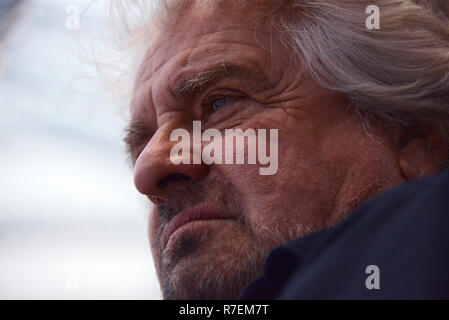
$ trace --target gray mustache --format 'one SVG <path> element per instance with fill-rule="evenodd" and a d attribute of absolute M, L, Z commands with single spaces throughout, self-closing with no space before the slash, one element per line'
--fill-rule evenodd
<path fill-rule="evenodd" d="M 241 213 L 240 206 L 238 205 L 237 194 L 236 190 L 228 180 L 221 178 L 209 178 L 206 180 L 202 180 L 183 182 L 183 185 L 178 188 L 173 192 L 172 196 L 157 207 L 160 216 L 159 219 L 159 226 L 163 227 L 167 223 L 175 216 L 182 211 L 189 208 L 204 202 L 210 202 L 217 206 L 222 210 L 236 213 L 236 215 Z"/>

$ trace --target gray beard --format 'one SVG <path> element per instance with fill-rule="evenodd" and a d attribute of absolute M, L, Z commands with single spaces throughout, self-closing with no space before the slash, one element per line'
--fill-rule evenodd
<path fill-rule="evenodd" d="M 160 215 L 157 236 L 158 241 L 153 244 L 158 253 L 156 265 L 164 299 L 236 299 L 246 285 L 263 274 L 264 261 L 273 248 L 290 240 L 286 238 L 285 233 L 273 228 L 257 233 L 250 223 L 240 207 L 236 190 L 229 182 L 223 179 L 216 179 L 188 184 L 184 188 L 177 189 L 172 198 L 160 205 L 158 209 Z M 170 219 L 184 209 L 195 205 L 212 198 L 214 203 L 219 205 L 221 210 L 232 213 L 236 218 L 239 231 L 246 236 L 249 241 L 241 243 L 224 242 L 222 251 L 223 255 L 207 249 L 207 244 L 214 235 L 206 232 L 201 237 L 186 235 L 172 247 L 169 254 L 163 252 L 160 241 L 163 229 Z M 197 255 L 201 255 L 201 261 L 192 261 Z M 184 263 L 187 258 L 191 259 L 188 264 Z M 204 261 L 211 261 L 205 265 Z"/>

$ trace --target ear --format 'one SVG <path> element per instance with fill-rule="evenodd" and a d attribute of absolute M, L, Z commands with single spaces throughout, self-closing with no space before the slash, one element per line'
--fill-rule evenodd
<path fill-rule="evenodd" d="M 449 149 L 441 133 L 434 130 L 428 130 L 415 127 L 403 129 L 396 131 L 396 140 L 398 165 L 404 180 L 412 180 L 427 175 L 435 174 L 442 170 L 444 163 L 449 159 Z"/>

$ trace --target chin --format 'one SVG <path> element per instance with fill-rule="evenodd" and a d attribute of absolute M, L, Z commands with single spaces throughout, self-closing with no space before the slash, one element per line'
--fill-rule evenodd
<path fill-rule="evenodd" d="M 269 250 L 263 252 L 256 250 L 250 246 L 248 241 L 242 241 L 238 238 L 225 241 L 206 241 L 211 239 L 204 235 L 200 238 L 192 236 L 185 238 L 177 244 L 176 248 L 169 248 L 173 250 L 178 249 L 177 254 L 173 251 L 165 253 L 160 265 L 160 279 L 162 292 L 164 299 L 237 299 L 245 286 L 253 280 L 262 275 L 263 271 L 263 263 Z"/>

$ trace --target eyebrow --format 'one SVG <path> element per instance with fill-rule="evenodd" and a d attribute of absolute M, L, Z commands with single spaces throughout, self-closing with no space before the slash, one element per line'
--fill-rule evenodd
<path fill-rule="evenodd" d="M 147 122 L 139 118 L 138 118 L 131 121 L 129 125 L 124 129 L 124 136 L 123 140 L 126 146 L 126 149 L 131 158 L 131 162 L 134 164 L 137 158 L 138 154 L 137 155 L 138 150 L 152 135 L 152 130 L 149 126 Z"/>
<path fill-rule="evenodd" d="M 261 70 L 257 70 L 260 72 L 254 72 L 254 70 L 241 66 L 225 63 L 221 63 L 209 67 L 201 71 L 192 73 L 186 76 L 179 81 L 177 83 L 171 91 L 174 98 L 178 99 L 194 95 L 200 92 L 209 86 L 228 76 L 235 76 L 235 75 L 248 77 L 254 80 L 260 80 L 265 78 Z"/>

